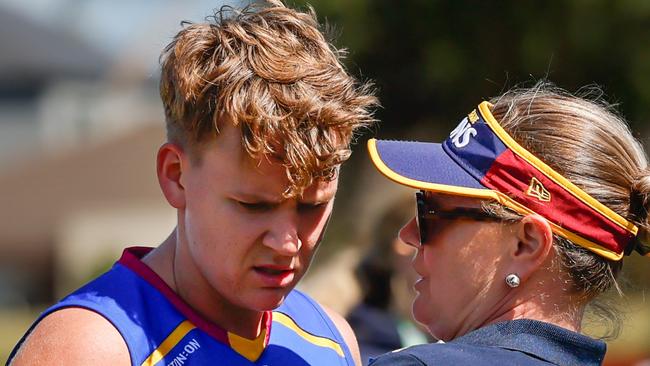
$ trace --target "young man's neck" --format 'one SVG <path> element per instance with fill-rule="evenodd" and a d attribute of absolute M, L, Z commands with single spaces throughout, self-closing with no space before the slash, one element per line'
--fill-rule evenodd
<path fill-rule="evenodd" d="M 213 292 L 208 283 L 200 273 L 194 268 L 178 268 L 176 264 L 178 251 L 183 249 L 178 246 L 176 229 L 160 245 L 145 256 L 142 260 L 148 266 L 180 297 L 198 313 L 207 320 L 230 332 L 249 339 L 254 339 L 262 333 L 264 312 L 244 309 L 230 305 L 211 296 L 204 296 Z M 201 296 L 193 296 L 193 294 L 201 294 Z"/>

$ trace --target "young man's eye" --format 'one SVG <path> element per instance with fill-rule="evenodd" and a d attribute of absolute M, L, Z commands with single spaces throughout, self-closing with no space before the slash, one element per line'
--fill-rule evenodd
<path fill-rule="evenodd" d="M 272 207 L 272 205 L 268 203 L 252 202 L 248 202 L 238 201 L 238 204 L 244 208 L 249 211 L 256 212 L 261 212 L 270 210 Z"/>
<path fill-rule="evenodd" d="M 324 203 L 315 203 L 317 204 L 309 203 L 302 203 L 298 205 L 298 210 L 304 212 L 309 212 L 318 210 L 323 209 L 327 206 L 327 202 L 322 202 Z"/>

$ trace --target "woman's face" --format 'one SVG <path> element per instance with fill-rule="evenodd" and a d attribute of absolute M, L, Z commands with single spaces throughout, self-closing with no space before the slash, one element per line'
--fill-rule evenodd
<path fill-rule="evenodd" d="M 481 221 L 468 218 L 459 217 L 455 218 L 428 218 L 426 224 L 426 241 L 419 247 L 419 235 L 416 219 L 411 220 L 400 230 L 400 239 L 419 248 L 412 265 L 420 277 L 414 286 L 417 293 L 413 306 L 413 314 L 416 320 L 428 328 L 432 335 L 439 339 L 449 340 L 457 337 L 483 325 L 498 306 L 498 300 L 504 296 L 502 261 L 507 249 L 506 240 L 517 240 L 507 225 L 498 221 Z M 439 212 L 455 212 L 459 209 L 480 209 L 481 201 L 476 199 L 428 193 L 425 196 L 426 203 Z"/>

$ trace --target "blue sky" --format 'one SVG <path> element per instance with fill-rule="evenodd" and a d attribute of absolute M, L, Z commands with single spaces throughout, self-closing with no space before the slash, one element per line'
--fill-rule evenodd
<path fill-rule="evenodd" d="M 251 2 L 248 0 L 75 0 L 0 0 L 0 7 L 11 9 L 54 31 L 59 31 L 70 34 L 84 41 L 103 54 L 112 62 L 119 64 L 129 64 L 129 68 L 145 74 L 147 77 L 155 74 L 159 66 L 158 59 L 161 51 L 178 31 L 182 20 L 200 21 L 224 4 L 235 5 Z"/>
<path fill-rule="evenodd" d="M 223 4 L 236 4 L 241 2 L 236 0 L 188 0 L 184 1 L 172 0 L 0 0 L 0 5 L 17 11 L 36 21 L 49 27 L 71 33 L 92 44 L 97 48 L 109 54 L 120 53 L 122 49 L 135 48 L 148 54 L 150 47 L 157 54 L 177 31 L 181 20 L 199 21 Z"/>

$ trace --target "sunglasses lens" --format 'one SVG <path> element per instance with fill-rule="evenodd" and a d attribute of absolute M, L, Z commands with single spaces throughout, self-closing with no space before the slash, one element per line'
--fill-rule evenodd
<path fill-rule="evenodd" d="M 416 222 L 419 234 L 419 244 L 421 246 L 428 242 L 428 236 L 432 235 L 431 231 L 435 230 L 435 226 L 428 227 L 434 222 L 431 220 L 447 220 L 434 225 L 445 225 L 450 220 L 456 220 L 460 219 L 480 221 L 501 221 L 500 217 L 491 215 L 481 208 L 475 207 L 462 207 L 462 206 L 437 210 L 435 203 L 427 202 L 424 191 L 420 191 L 416 193 Z"/>
<path fill-rule="evenodd" d="M 416 204 L 417 210 L 416 219 L 417 227 L 418 225 L 420 245 L 424 244 L 427 240 L 426 235 L 427 232 L 425 215 L 426 211 L 426 205 L 423 192 L 416 192 Z"/>

